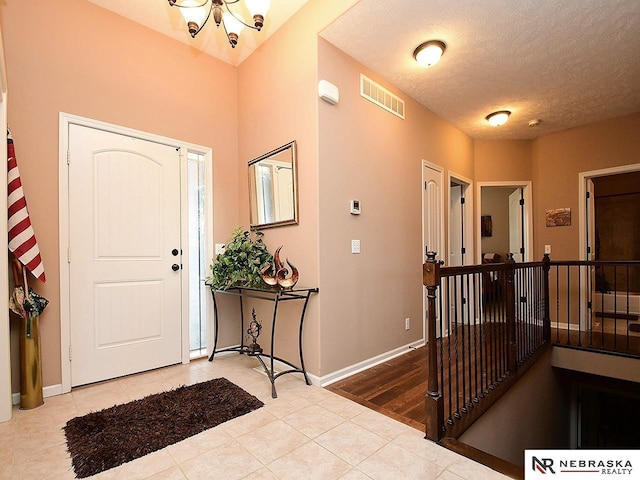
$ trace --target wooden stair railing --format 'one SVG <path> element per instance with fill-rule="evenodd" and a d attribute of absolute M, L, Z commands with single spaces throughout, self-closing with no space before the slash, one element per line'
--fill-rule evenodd
<path fill-rule="evenodd" d="M 640 357 L 640 269 L 640 261 L 551 261 L 550 290 L 551 317 L 550 328 L 553 328 L 553 343 L 558 346 L 593 351 L 600 353 L 626 356 L 636 358 Z"/>
<path fill-rule="evenodd" d="M 434 252 L 429 252 L 423 267 L 423 282 L 427 292 L 428 386 L 425 400 L 426 414 L 426 438 L 439 442 L 444 437 L 457 438 L 495 402 L 537 359 L 550 343 L 549 296 L 549 279 L 550 261 L 547 255 L 542 261 L 516 264 L 511 255 L 504 263 L 457 267 L 441 267 Z"/>

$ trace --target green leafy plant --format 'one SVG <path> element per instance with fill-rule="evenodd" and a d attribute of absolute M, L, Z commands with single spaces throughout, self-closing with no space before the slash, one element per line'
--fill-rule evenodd
<path fill-rule="evenodd" d="M 233 233 L 232 238 L 226 245 L 223 253 L 219 254 L 211 265 L 211 276 L 206 280 L 213 290 L 225 290 L 234 287 L 252 287 L 257 288 L 265 286 L 260 274 L 261 270 L 267 265 L 273 263 L 273 258 L 262 238 L 264 233 L 257 231 L 252 235 L 250 231 L 245 231 L 237 226 Z"/>

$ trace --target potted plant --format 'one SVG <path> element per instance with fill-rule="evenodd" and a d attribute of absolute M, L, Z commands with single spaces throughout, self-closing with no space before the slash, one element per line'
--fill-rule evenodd
<path fill-rule="evenodd" d="M 213 290 L 224 290 L 234 287 L 248 287 L 259 288 L 265 286 L 261 276 L 261 269 L 273 262 L 273 257 L 262 239 L 263 233 L 257 230 L 253 235 L 237 226 L 230 241 L 226 245 L 223 253 L 219 254 L 211 265 L 211 276 L 207 279 L 207 283 Z"/>

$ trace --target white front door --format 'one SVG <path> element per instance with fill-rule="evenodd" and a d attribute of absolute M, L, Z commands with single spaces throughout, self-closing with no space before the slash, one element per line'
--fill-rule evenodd
<path fill-rule="evenodd" d="M 87 127 L 71 124 L 69 130 L 69 231 L 70 333 L 71 385 L 76 386 L 181 362 L 182 329 L 181 306 L 181 269 L 180 164 L 178 151 L 174 147 Z"/>

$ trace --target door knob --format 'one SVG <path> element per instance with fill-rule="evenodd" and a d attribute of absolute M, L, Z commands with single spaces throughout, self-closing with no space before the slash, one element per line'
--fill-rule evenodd
<path fill-rule="evenodd" d="M 173 271 L 178 271 L 180 269 L 180 265 L 176 264 L 173 264 L 171 267 Z"/>
<path fill-rule="evenodd" d="M 171 252 L 173 256 L 177 256 L 179 254 L 179 250 L 174 248 Z"/>

